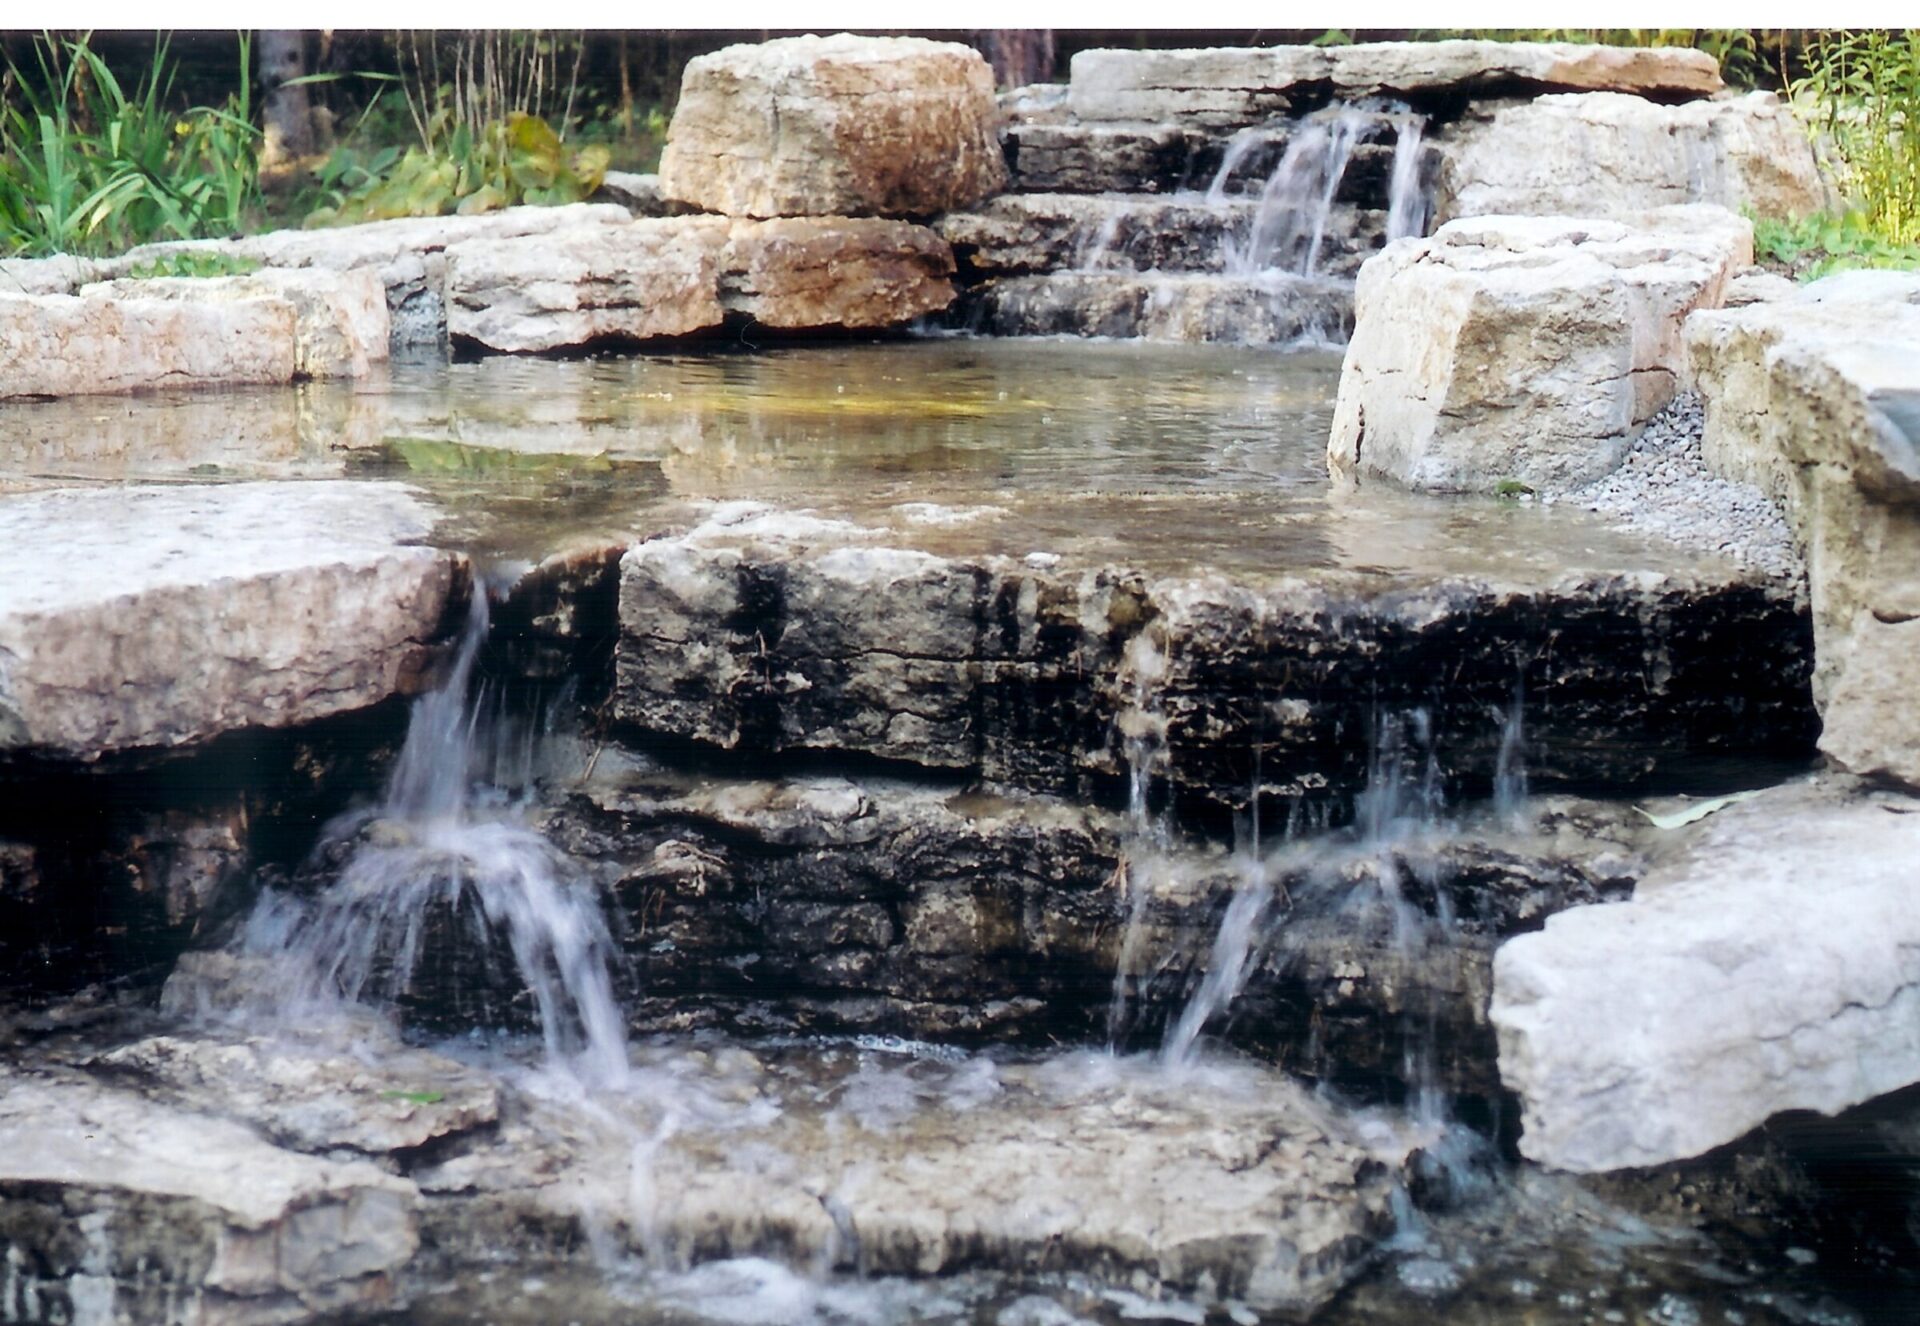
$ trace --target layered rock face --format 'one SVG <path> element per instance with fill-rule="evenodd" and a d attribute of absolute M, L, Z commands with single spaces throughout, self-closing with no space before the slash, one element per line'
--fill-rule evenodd
<path fill-rule="evenodd" d="M 1751 228 L 1744 220 L 1716 207 L 1684 207 L 1648 214 L 1636 224 L 1562 218 L 1486 218 L 1449 222 L 1427 240 L 1394 246 L 1365 264 L 1357 287 L 1355 331 L 1345 361 L 1327 453 L 1336 476 L 1385 476 L 1414 488 L 1488 493 L 1506 479 L 1544 493 L 1562 492 L 1613 470 L 1637 428 L 1673 398 L 1682 364 L 1681 325 L 1694 310 L 1717 307 L 1733 271 L 1752 263 Z"/>
<path fill-rule="evenodd" d="M 1754 92 L 1733 100 L 1698 101 L 1669 106 L 1612 91 L 1547 97 L 1466 117 L 1437 137 L 1436 218 L 1499 214 L 1627 217 L 1651 207 L 1706 202 L 1765 217 L 1784 218 L 1822 210 L 1829 200 L 1804 129 L 1787 106 L 1771 93 Z"/>
<path fill-rule="evenodd" d="M 401 489 L 374 485 L 251 484 L 54 491 L 0 499 L 0 648 L 8 663 L 0 689 L 0 749 L 92 762 L 106 753 L 182 746 L 242 728 L 292 726 L 362 707 L 418 687 L 429 648 L 439 637 L 456 568 L 452 555 L 416 545 L 432 526 L 429 510 Z"/>
<path fill-rule="evenodd" d="M 1491 1016 L 1499 1034 L 1501 1076 L 1523 1103 L 1521 1153 L 1546 1165 L 1587 1172 L 1667 1163 L 1731 1142 L 1779 1112 L 1809 1109 L 1829 1114 L 1920 1080 L 1920 942 L 1911 900 L 1920 868 L 1920 805 L 1905 798 L 1840 799 L 1817 788 L 1787 787 L 1718 813 L 1697 841 L 1641 880 L 1630 903 L 1570 910 L 1550 918 L 1542 932 L 1512 939 L 1496 954 Z"/>
<path fill-rule="evenodd" d="M 1775 657 L 1730 658 L 1725 626 L 1745 617 L 1767 641 L 1798 638 L 1790 586 L 1669 574 L 1567 575 L 1539 585 L 1472 575 L 1434 575 L 1387 584 L 1341 571 L 1301 577 L 1148 576 L 1120 567 L 1045 570 L 1004 557 L 941 557 L 864 528 L 760 510 L 726 511 L 689 533 L 640 543 L 623 560 L 616 716 L 636 728 L 741 753 L 831 748 L 1054 791 L 1117 785 L 1127 766 L 1116 721 L 1130 709 L 1164 713 L 1173 786 L 1197 800 L 1241 804 L 1253 779 L 1252 752 L 1264 754 L 1263 789 L 1282 796 L 1355 789 L 1366 780 L 1366 751 L 1350 734 L 1368 731 L 1375 713 L 1427 705 L 1436 668 L 1450 679 L 1435 718 L 1438 747 L 1472 777 L 1490 778 L 1499 732 L 1489 715 L 1508 706 L 1517 680 L 1551 731 L 1537 732 L 1547 760 L 1637 778 L 1678 749 L 1805 741 L 1804 672 L 1778 670 Z M 1627 697 L 1615 683 L 1615 662 L 1649 681 Z M 1557 649 L 1544 656 L 1532 644 L 1549 621 L 1560 631 Z"/>
<path fill-rule="evenodd" d="M 916 38 L 865 38 L 842 34 L 829 37 L 808 36 L 727 48 L 688 62 L 661 164 L 661 188 L 666 197 L 714 212 L 749 217 L 854 215 L 925 216 L 967 205 L 1004 188 L 1007 174 L 995 133 L 997 116 L 990 69 L 972 48 Z"/>
<path fill-rule="evenodd" d="M 1787 509 L 1807 555 L 1817 646 L 1815 694 L 1825 720 L 1820 747 L 1848 770 L 1920 786 L 1920 732 L 1910 700 L 1920 682 L 1920 605 L 1914 569 L 1920 566 L 1920 339 L 1920 281 L 1905 273 L 1859 272 L 1819 281 L 1793 297 L 1692 317 L 1686 324 L 1687 349 L 1707 404 L 1706 458 L 1717 470 L 1769 489 Z"/>

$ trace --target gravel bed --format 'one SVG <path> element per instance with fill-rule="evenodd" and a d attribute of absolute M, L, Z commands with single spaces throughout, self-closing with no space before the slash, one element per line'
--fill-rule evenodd
<path fill-rule="evenodd" d="M 1552 500 L 1599 513 L 1621 528 L 1663 537 L 1685 547 L 1718 553 L 1749 567 L 1778 576 L 1801 577 L 1805 569 L 1786 519 L 1770 498 L 1753 486 L 1720 478 L 1706 469 L 1701 450 L 1705 411 L 1697 394 L 1682 394 L 1649 422 L 1618 468 L 1600 479 Z"/>

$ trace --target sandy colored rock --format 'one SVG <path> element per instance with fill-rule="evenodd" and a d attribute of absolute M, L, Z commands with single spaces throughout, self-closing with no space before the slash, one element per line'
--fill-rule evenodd
<path fill-rule="evenodd" d="M 894 327 L 945 308 L 954 299 L 952 253 L 945 240 L 928 228 L 902 221 L 870 218 L 822 217 L 734 222 L 721 255 L 721 301 L 728 309 L 745 313 L 764 326 L 787 329 Z"/>
<path fill-rule="evenodd" d="M 1636 430 L 1674 397 L 1682 365 L 1681 324 L 1694 309 L 1717 307 L 1729 276 L 1752 261 L 1751 226 L 1719 207 L 1687 207 L 1646 214 L 1637 225 L 1566 218 L 1487 217 L 1450 222 L 1428 239 L 1394 244 L 1362 267 L 1356 294 L 1355 328 L 1342 373 L 1327 456 L 1336 476 L 1381 476 L 1420 489 L 1491 493 L 1503 479 L 1543 492 L 1565 491 L 1614 469 Z"/>
<path fill-rule="evenodd" d="M 1288 46 L 1175 50 L 1092 49 L 1076 53 L 1072 60 L 1068 103 L 1074 114 L 1085 120 L 1159 120 L 1193 118 L 1223 123 L 1251 123 L 1289 108 L 1290 97 L 1330 87 L 1335 96 L 1454 93 L 1512 89 L 1601 90 L 1678 97 L 1706 97 L 1722 87 L 1717 62 L 1703 52 L 1687 49 L 1629 49 L 1591 45 L 1455 40 L 1413 43 L 1368 43 L 1330 47 Z"/>
<path fill-rule="evenodd" d="M 535 237 L 465 241 L 449 248 L 446 258 L 447 329 L 451 336 L 503 351 L 537 351 L 584 344 L 600 338 L 648 339 L 683 336 L 719 327 L 725 316 L 718 299 L 719 256 L 728 234 L 727 222 L 717 218 L 687 217 L 589 226 Z"/>
<path fill-rule="evenodd" d="M 1685 327 L 1691 370 L 1707 405 L 1704 457 L 1717 472 L 1763 486 L 1786 508 L 1807 558 L 1816 636 L 1815 697 L 1823 712 L 1822 750 L 1849 770 L 1920 786 L 1920 728 L 1911 705 L 1920 673 L 1920 450 L 1920 279 L 1909 273 L 1859 272 L 1815 282 L 1796 297 L 1691 317 Z"/>
<path fill-rule="evenodd" d="M 1441 161 L 1435 186 L 1436 220 L 1495 214 L 1625 217 L 1652 207 L 1705 202 L 1770 218 L 1793 217 L 1824 209 L 1828 201 L 1806 131 L 1787 106 L 1771 93 L 1754 92 L 1738 98 L 1665 105 L 1613 91 L 1542 97 L 1465 117 L 1434 137 Z"/>
<path fill-rule="evenodd" d="M 93 1061 L 99 1066 L 141 1076 L 181 1105 L 259 1125 L 280 1145 L 322 1153 L 340 1147 L 375 1154 L 417 1148 L 435 1139 L 496 1121 L 499 1091 L 490 1079 L 446 1057 L 393 1042 L 361 1045 L 359 1055 L 258 1037 L 223 1039 L 157 1035 L 110 1052 Z"/>
<path fill-rule="evenodd" d="M 1920 879 L 1920 805 L 1903 799 L 1868 800 L 1790 786 L 1718 812 L 1676 858 L 1648 873 L 1628 903 L 1571 909 L 1549 919 L 1543 931 L 1511 939 L 1496 953 L 1491 1017 L 1499 1033 L 1501 1076 L 1522 1101 L 1521 1153 L 1545 1165 L 1585 1172 L 1664 1164 L 1732 1142 L 1782 1110 L 1812 1110 L 1830 1114 L 1920 1080 L 1920 917 L 1911 902 Z"/>
<path fill-rule="evenodd" d="M 415 1185 L 363 1161 L 322 1160 L 273 1147 L 244 1125 L 177 1109 L 72 1078 L 5 1074 L 0 1082 L 0 1239 L 19 1252 L 7 1279 L 17 1304 L 54 1300 L 101 1310 L 97 1320 L 165 1320 L 201 1323 L 288 1318 L 289 1311 L 381 1306 L 391 1294 L 387 1276 L 405 1264 L 417 1248 Z"/>
<path fill-rule="evenodd" d="M 373 269 L 386 288 L 394 347 L 439 345 L 446 336 L 441 253 L 450 245 L 464 241 L 546 234 L 598 224 L 624 224 L 632 218 L 626 208 L 614 203 L 581 203 L 562 206 L 521 206 L 477 216 L 401 218 L 333 228 L 274 231 L 238 239 L 168 242 L 142 246 L 99 266 L 101 279 L 126 276 L 135 268 L 173 253 L 193 250 L 254 260 L 269 268 Z"/>
<path fill-rule="evenodd" d="M 0 501 L 0 745 L 90 761 L 109 751 L 186 745 L 238 728 L 288 726 L 373 704 L 417 685 L 425 648 L 436 639 L 454 577 L 453 556 L 416 544 L 433 526 L 433 514 L 403 488 L 361 483 L 289 483 L 57 490 Z"/>
<path fill-rule="evenodd" d="M 688 62 L 661 164 L 661 186 L 666 198 L 735 216 L 848 215 L 922 216 L 964 206 L 1005 188 L 1007 174 L 998 139 L 992 75 L 985 61 L 970 47 L 915 38 L 842 35 L 805 36 L 726 48 Z"/>
<path fill-rule="evenodd" d="M 270 268 L 251 274 L 227 277 L 124 279 L 82 286 L 80 295 L 91 298 L 176 300 L 191 303 L 215 303 L 264 298 L 282 299 L 294 310 L 294 375 L 309 378 L 364 377 L 372 364 L 385 362 L 389 357 L 390 321 L 385 288 L 376 274 L 368 269 L 331 270 Z"/>
<path fill-rule="evenodd" d="M 657 1129 L 640 1106 L 622 1131 L 535 1102 L 524 1121 L 503 1128 L 499 1144 L 420 1173 L 423 1190 L 489 1194 L 506 1223 L 598 1219 L 644 1253 L 693 1263 L 761 1255 L 878 1275 L 934 1276 L 973 1267 L 1020 1272 L 1097 1265 L 1151 1292 L 1178 1291 L 1297 1313 L 1320 1305 L 1367 1264 L 1373 1242 L 1391 1226 L 1391 1192 L 1413 1139 L 1389 1134 L 1364 1143 L 1294 1083 L 1265 1069 L 1220 1067 L 1180 1076 L 1152 1063 L 1084 1051 L 1033 1064 L 909 1059 L 885 1054 L 790 1055 L 764 1062 L 736 1047 L 692 1054 L 664 1048 L 641 1059 L 693 1104 L 673 1129 Z M 548 1158 L 553 1178 L 534 1187 L 523 1178 L 530 1154 Z M 634 1135 L 659 1139 L 636 1149 Z"/>
<path fill-rule="evenodd" d="M 74 294 L 81 285 L 96 279 L 97 264 L 92 260 L 64 254 L 35 259 L 10 258 L 0 259 L 0 293 L 27 294 Z"/>
<path fill-rule="evenodd" d="M 296 372 L 296 313 L 288 301 L 275 297 L 249 297 L 214 303 L 184 302 L 160 298 L 119 299 L 62 295 L 10 295 L 0 291 L 0 398 L 116 393 L 164 386 L 289 382 Z"/>

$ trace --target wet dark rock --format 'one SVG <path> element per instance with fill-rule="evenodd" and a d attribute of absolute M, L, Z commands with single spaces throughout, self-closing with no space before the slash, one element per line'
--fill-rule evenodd
<path fill-rule="evenodd" d="M 1503 715 L 1524 695 L 1528 766 L 1541 784 L 1640 783 L 1681 759 L 1807 754 L 1813 733 L 1807 615 L 1788 586 L 1757 576 L 1723 572 L 1549 573 L 1533 583 L 1486 575 L 1374 576 L 1362 571 L 1222 576 L 1153 576 L 1121 566 L 1041 568 L 997 556 L 947 557 L 891 545 L 882 533 L 773 515 L 641 543 L 624 558 L 613 716 L 630 731 L 752 757 L 831 751 L 1062 794 L 1115 794 L 1128 769 L 1120 720 L 1134 710 L 1165 721 L 1169 782 L 1182 803 L 1219 808 L 1244 804 L 1257 767 L 1263 796 L 1344 796 L 1367 781 L 1369 734 L 1392 715 L 1425 711 L 1427 750 L 1451 788 L 1487 788 L 1498 764 Z"/>
<path fill-rule="evenodd" d="M 628 968 L 622 998 L 636 1029 L 726 1028 L 747 1033 L 868 1033 L 926 1038 L 1067 1043 L 1105 1037 L 1116 972 L 1126 954 L 1127 1042 L 1155 1045 L 1198 987 L 1243 866 L 1217 850 L 1188 849 L 1165 861 L 1126 852 L 1124 824 L 1114 816 L 1042 797 L 999 797 L 876 778 L 715 779 L 672 772 L 608 747 L 586 787 L 546 814 L 544 829 L 597 877 L 613 902 Z M 1494 1042 L 1485 1017 L 1492 949 L 1501 937 L 1535 927 L 1566 906 L 1623 896 L 1639 866 L 1636 831 L 1603 806 L 1554 801 L 1524 834 L 1484 825 L 1486 842 L 1437 830 L 1386 846 L 1368 846 L 1343 833 L 1281 849 L 1268 866 L 1279 900 L 1261 919 L 1247 988 L 1212 1033 L 1274 1062 L 1381 1097 L 1405 1091 L 1409 1049 L 1432 1041 L 1446 1048 L 1432 1070 L 1451 1088 L 1495 1096 Z M 1134 944 L 1126 944 L 1132 887 L 1145 891 Z"/>

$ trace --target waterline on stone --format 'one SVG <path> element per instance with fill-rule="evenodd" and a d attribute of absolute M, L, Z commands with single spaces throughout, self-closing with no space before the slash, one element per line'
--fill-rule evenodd
<path fill-rule="evenodd" d="M 345 857 L 335 879 L 311 898 L 267 889 L 243 931 L 241 953 L 273 973 L 273 990 L 259 991 L 245 1015 L 282 1027 L 298 1027 L 313 1015 L 366 1003 L 390 1008 L 400 1003 L 427 969 L 447 979 L 452 997 L 464 1002 L 470 989 L 518 988 L 532 999 L 549 1065 L 564 1067 L 594 1085 L 619 1086 L 629 1074 L 623 1016 L 614 998 L 609 963 L 616 948 L 592 887 L 568 858 L 525 823 L 512 787 L 493 778 L 532 778 L 534 737 L 526 725 L 505 721 L 503 707 L 473 680 L 489 619 L 485 590 L 477 590 L 453 666 L 442 686 L 418 701 L 381 806 L 337 819 L 324 830 L 313 858 Z M 485 1012 L 505 1014 L 483 995 L 476 996 Z"/>

